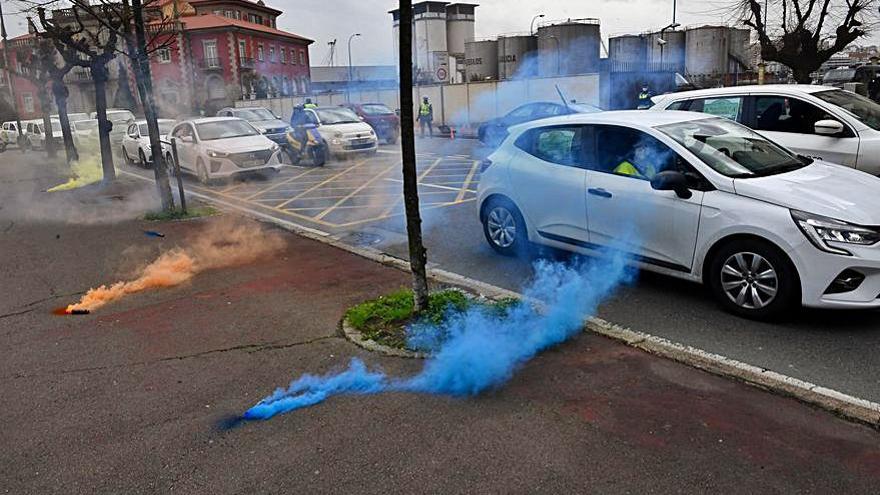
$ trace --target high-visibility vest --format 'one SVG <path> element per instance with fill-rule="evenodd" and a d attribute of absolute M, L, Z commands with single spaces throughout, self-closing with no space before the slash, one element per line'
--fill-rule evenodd
<path fill-rule="evenodd" d="M 650 98 L 650 94 L 645 92 L 643 92 L 639 94 L 639 100 L 647 100 Z"/>
<path fill-rule="evenodd" d="M 420 106 L 420 115 L 423 116 L 429 116 L 431 113 L 431 109 L 432 111 L 431 105 L 428 103 L 422 103 Z"/>
<path fill-rule="evenodd" d="M 317 105 L 313 103 L 306 103 L 304 106 L 305 109 L 312 109 L 317 108 Z"/>
<path fill-rule="evenodd" d="M 649 165 L 645 166 L 645 172 L 643 173 L 633 164 L 626 159 L 615 168 L 614 173 L 620 175 L 641 178 L 650 179 L 657 174 L 653 166 Z"/>

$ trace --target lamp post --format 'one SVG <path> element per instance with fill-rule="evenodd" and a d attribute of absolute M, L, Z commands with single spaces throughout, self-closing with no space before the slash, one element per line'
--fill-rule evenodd
<path fill-rule="evenodd" d="M 661 29 L 660 34 L 660 38 L 658 39 L 658 43 L 660 46 L 660 70 L 663 71 L 664 69 L 664 47 L 667 42 L 664 38 L 664 35 L 667 30 L 673 30 L 680 26 L 680 24 L 673 21 L 673 23 Z"/>
<path fill-rule="evenodd" d="M 12 107 L 15 112 L 15 116 L 18 135 L 17 143 L 20 147 L 23 135 L 20 113 L 18 109 L 18 104 L 14 87 L 14 74 L 10 67 L 8 52 L 8 39 L 2 9 L 2 2 L 0 2 L 0 37 L 2 37 L 3 48 L 2 52 L 4 67 L 10 94 Z"/>
<path fill-rule="evenodd" d="M 546 17 L 545 16 L 545 14 L 539 14 L 535 16 L 534 16 L 531 22 L 530 27 L 530 35 L 534 35 L 534 24 L 537 19 Z"/>
<path fill-rule="evenodd" d="M 353 69 L 352 60 L 351 45 L 353 38 L 362 36 L 360 33 L 355 33 L 350 36 L 348 40 L 348 51 L 349 71 L 348 83 L 347 100 L 350 104 L 351 100 L 351 88 L 353 81 Z"/>

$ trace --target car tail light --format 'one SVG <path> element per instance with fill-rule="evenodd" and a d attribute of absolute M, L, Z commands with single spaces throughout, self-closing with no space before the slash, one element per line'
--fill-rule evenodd
<path fill-rule="evenodd" d="M 483 159 L 480 163 L 480 171 L 481 173 L 486 171 L 493 163 L 490 159 L 486 158 L 488 159 Z"/>

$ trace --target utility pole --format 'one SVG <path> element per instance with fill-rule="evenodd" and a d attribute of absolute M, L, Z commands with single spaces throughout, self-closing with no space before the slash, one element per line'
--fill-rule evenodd
<path fill-rule="evenodd" d="M 530 24 L 530 29 L 529 33 L 530 35 L 534 35 L 534 24 L 537 19 L 546 17 L 545 16 L 545 14 L 539 14 L 535 16 L 534 16 Z"/>
<path fill-rule="evenodd" d="M 329 64 L 331 67 L 335 67 L 335 61 L 336 49 L 337 39 L 332 40 L 334 41 L 327 42 L 330 47 Z"/>
<path fill-rule="evenodd" d="M 428 308 L 428 290 L 426 270 L 427 257 L 422 237 L 415 150 L 415 139 L 413 109 L 413 57 L 412 46 L 413 12 L 411 0 L 400 0 L 399 41 L 400 90 L 401 112 L 401 134 L 403 189 L 407 228 L 411 271 L 413 276 L 414 311 L 417 315 Z"/>
<path fill-rule="evenodd" d="M 2 6 L 3 2 L 0 2 L 0 37 L 2 37 L 3 49 L 3 59 L 12 106 L 15 112 L 16 126 L 18 134 L 17 144 L 21 147 L 22 143 L 23 132 L 17 99 L 14 87 L 14 74 L 10 67 L 8 52 L 8 41 L 7 32 L 5 26 L 5 19 L 3 16 Z"/>
<path fill-rule="evenodd" d="M 355 33 L 350 36 L 348 40 L 348 71 L 347 100 L 350 104 L 351 100 L 351 87 L 353 83 L 353 67 L 352 62 L 351 43 L 353 38 L 362 36 L 360 33 Z"/>

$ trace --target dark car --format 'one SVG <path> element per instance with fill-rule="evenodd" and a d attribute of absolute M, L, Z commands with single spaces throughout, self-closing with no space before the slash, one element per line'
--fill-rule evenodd
<path fill-rule="evenodd" d="M 492 146 L 496 146 L 501 143 L 508 134 L 508 128 L 518 124 L 556 116 L 580 113 L 594 113 L 603 111 L 595 106 L 579 103 L 571 103 L 566 106 L 560 103 L 544 102 L 535 102 L 522 105 L 503 116 L 484 123 L 478 127 L 478 138 L 482 143 Z"/>
<path fill-rule="evenodd" d="M 360 117 L 372 127 L 380 140 L 384 140 L 388 144 L 396 144 L 400 131 L 400 120 L 396 113 L 381 103 L 353 103 L 351 104 L 341 105 L 351 109 Z"/>
<path fill-rule="evenodd" d="M 249 122 L 264 135 L 271 140 L 281 145 L 287 146 L 286 134 L 290 129 L 287 123 L 279 118 L 271 111 L 262 107 L 248 107 L 246 108 L 224 108 L 217 112 L 217 117 L 233 117 L 240 118 Z"/>

